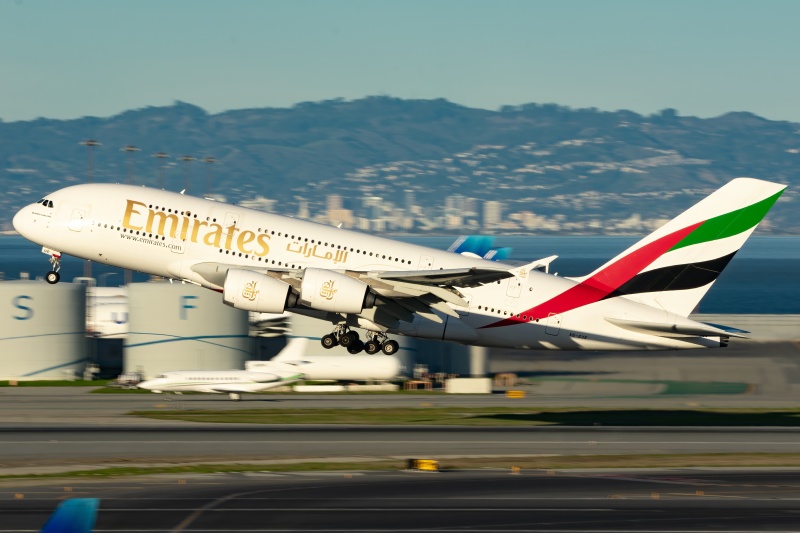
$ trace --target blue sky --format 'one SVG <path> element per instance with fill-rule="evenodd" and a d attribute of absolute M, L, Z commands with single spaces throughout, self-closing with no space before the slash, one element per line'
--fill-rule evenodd
<path fill-rule="evenodd" d="M 298 102 L 342 97 L 350 99 L 379 94 L 410 98 L 443 98 L 472 107 L 495 109 L 504 104 L 553 102 L 574 107 L 595 107 L 605 110 L 628 109 L 648 115 L 670 106 L 683 115 L 714 116 L 730 111 L 750 111 L 771 119 L 800 121 L 800 2 L 719 0 L 621 1 L 408 0 L 398 1 L 250 1 L 162 0 L 110 1 L 0 0 L 0 118 L 6 121 L 112 115 L 131 108 L 167 105 L 179 99 L 215 112 L 248 107 L 286 107 Z"/>

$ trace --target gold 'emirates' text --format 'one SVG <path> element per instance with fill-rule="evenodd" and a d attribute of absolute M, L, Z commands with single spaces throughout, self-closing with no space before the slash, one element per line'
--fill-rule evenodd
<path fill-rule="evenodd" d="M 271 237 L 265 233 L 258 234 L 249 230 L 243 231 L 234 224 L 224 228 L 220 224 L 208 222 L 175 214 L 170 214 L 148 208 L 146 204 L 128 199 L 122 223 L 124 227 L 130 230 L 143 231 L 173 238 L 179 238 L 184 241 L 189 240 L 194 243 L 202 243 L 209 246 L 253 255 L 259 257 L 265 257 L 269 252 L 269 246 L 268 241 Z"/>

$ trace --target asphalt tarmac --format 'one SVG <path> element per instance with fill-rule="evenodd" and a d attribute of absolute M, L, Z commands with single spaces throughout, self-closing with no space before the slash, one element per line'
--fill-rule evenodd
<path fill-rule="evenodd" d="M 151 426 L 133 426 L 124 428 L 78 427 L 67 429 L 35 428 L 0 428 L 0 474 L 35 472 L 37 467 L 62 464 L 87 465 L 97 462 L 125 465 L 198 461 L 224 461 L 305 458 L 334 458 L 359 457 L 399 459 L 415 457 L 513 456 L 544 455 L 743 453 L 796 453 L 800 447 L 800 428 L 575 428 L 553 427 L 547 428 L 399 427 L 354 426 L 350 427 L 276 426 L 237 426 L 155 428 Z"/>
<path fill-rule="evenodd" d="M 81 478 L 0 480 L 0 532 L 38 531 L 61 499 L 81 496 L 103 498 L 95 531 L 205 531 L 209 532 L 270 531 L 528 531 L 532 532 L 691 531 L 800 531 L 800 469 L 627 471 L 523 471 L 519 474 L 494 469 L 429 473 L 400 471 L 271 473 L 269 462 L 319 459 L 352 463 L 383 458 L 432 457 L 446 464 L 449 457 L 474 458 L 477 466 L 481 457 L 660 453 L 797 452 L 800 428 L 741 428 L 481 427 L 325 427 L 218 425 L 140 419 L 126 414 L 134 410 L 321 408 L 354 409 L 369 407 L 585 406 L 594 408 L 799 407 L 800 373 L 795 343 L 764 346 L 765 353 L 733 352 L 712 359 L 673 354 L 548 355 L 539 361 L 507 354 L 508 368 L 538 380 L 521 400 L 494 395 L 397 394 L 383 395 L 249 395 L 244 402 L 229 402 L 224 395 L 181 396 L 90 394 L 86 388 L 0 388 L 0 475 L 51 473 L 116 465 L 150 466 L 180 462 L 244 461 L 264 464 L 264 472 L 176 476 L 166 475 L 107 480 Z"/>
<path fill-rule="evenodd" d="M 122 481 L 73 483 L 66 487 L 64 482 L 38 482 L 10 487 L 7 482 L 0 484 L 0 532 L 38 531 L 61 499 L 75 497 L 101 497 L 95 532 L 161 531 L 166 532 L 338 532 L 459 531 L 482 532 L 632 532 L 722 531 L 735 532 L 798 531 L 800 522 L 800 480 L 797 472 L 773 471 L 713 471 L 688 469 L 657 472 L 561 472 L 523 471 L 518 475 L 503 471 L 336 473 L 273 474 L 268 472 L 177 477 L 164 476 Z"/>

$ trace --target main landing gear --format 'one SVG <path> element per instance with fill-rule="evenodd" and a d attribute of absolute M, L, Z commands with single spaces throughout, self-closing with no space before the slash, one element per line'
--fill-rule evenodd
<path fill-rule="evenodd" d="M 54 269 L 50 271 L 45 275 L 45 280 L 50 284 L 54 284 L 58 283 L 60 279 L 60 274 L 57 272 L 60 270 L 61 254 L 59 253 L 55 253 L 50 256 L 49 260 Z"/>
<path fill-rule="evenodd" d="M 350 330 L 345 325 L 339 325 L 332 333 L 322 337 L 321 342 L 322 346 L 327 349 L 340 345 L 346 348 L 349 353 L 354 354 L 359 354 L 362 350 L 369 354 L 374 354 L 382 350 L 385 355 L 394 355 L 399 349 L 399 344 L 393 340 L 389 340 L 386 334 L 370 332 L 370 339 L 366 342 L 361 341 L 357 332 Z"/>

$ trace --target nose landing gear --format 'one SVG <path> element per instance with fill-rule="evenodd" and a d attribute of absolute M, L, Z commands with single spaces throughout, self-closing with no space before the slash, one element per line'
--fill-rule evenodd
<path fill-rule="evenodd" d="M 51 252 L 49 260 L 52 266 L 53 266 L 53 270 L 49 271 L 45 276 L 45 280 L 50 284 L 55 284 L 59 282 L 60 278 L 60 274 L 58 273 L 60 269 L 61 255 L 59 252 Z"/>

